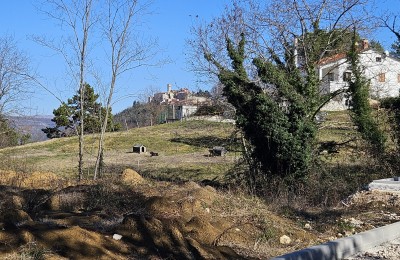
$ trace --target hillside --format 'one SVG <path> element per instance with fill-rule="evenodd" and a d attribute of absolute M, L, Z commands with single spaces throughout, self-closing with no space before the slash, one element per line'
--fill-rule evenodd
<path fill-rule="evenodd" d="M 31 137 L 29 141 L 32 142 L 38 142 L 43 141 L 48 139 L 41 129 L 43 129 L 47 127 L 54 127 L 55 123 L 50 120 L 54 117 L 52 116 L 16 116 L 12 117 L 8 117 L 11 122 L 12 127 L 13 126 L 20 131 L 30 134 Z"/>
<path fill-rule="evenodd" d="M 342 204 L 331 207 L 307 207 L 307 202 L 298 197 L 286 205 L 285 197 L 268 197 L 264 200 L 247 195 L 238 187 L 224 187 L 225 179 L 240 174 L 240 146 L 237 142 L 240 136 L 232 124 L 197 121 L 190 121 L 131 129 L 127 131 L 107 134 L 105 176 L 98 181 L 86 180 L 76 183 L 77 153 L 77 137 L 56 139 L 0 150 L 0 259 L 7 259 L 86 259 L 264 259 L 395 221 L 399 213 L 400 198 L 396 196 L 362 192 L 352 196 Z M 333 172 L 339 160 L 349 169 L 358 169 L 353 177 L 358 176 L 364 182 L 369 182 L 362 173 L 360 153 L 351 142 L 334 153 L 321 153 Z M 321 126 L 321 141 L 330 136 L 339 141 L 356 135 L 345 115 L 331 114 Z M 86 136 L 85 163 L 88 170 L 93 163 L 97 144 L 95 136 Z M 320 182 L 321 187 L 314 185 L 313 192 L 323 200 L 325 196 L 336 196 L 335 189 L 341 188 L 331 184 L 328 189 Z M 221 157 L 210 157 L 208 149 L 214 146 L 225 146 L 229 154 Z M 145 145 L 148 153 L 142 154 L 132 153 L 132 147 L 136 144 Z M 150 151 L 158 153 L 158 156 L 150 156 Z M 339 171 L 334 178 L 342 178 Z M 347 171 L 343 176 L 350 178 Z"/>
<path fill-rule="evenodd" d="M 105 152 L 106 174 L 111 175 L 118 173 L 125 168 L 132 168 L 144 175 L 155 175 L 151 172 L 156 171 L 159 178 L 182 180 L 200 180 L 208 178 L 220 177 L 220 172 L 226 172 L 240 155 L 235 144 L 235 136 L 232 137 L 234 125 L 199 121 L 189 121 L 187 122 L 178 122 L 171 124 L 164 124 L 151 127 L 136 128 L 120 132 L 108 133 L 105 145 Z M 77 137 L 59 138 L 17 147 L 12 147 L 0 150 L 0 161 L 4 167 L 16 160 L 21 160 L 20 166 L 24 165 L 31 170 L 57 172 L 60 176 L 75 177 L 77 166 L 76 158 L 78 150 Z M 89 168 L 95 159 L 97 143 L 96 135 L 86 136 L 86 151 L 85 164 Z M 208 157 L 209 151 L 213 146 L 224 146 L 230 151 L 227 157 Z M 158 152 L 159 156 L 153 158 L 148 154 L 138 154 L 131 152 L 135 144 L 145 145 L 148 151 Z"/>

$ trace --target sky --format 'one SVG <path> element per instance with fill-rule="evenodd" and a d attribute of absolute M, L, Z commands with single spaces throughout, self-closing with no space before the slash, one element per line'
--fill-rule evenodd
<path fill-rule="evenodd" d="M 213 87 L 200 82 L 195 73 L 191 72 L 187 62 L 188 49 L 186 42 L 190 37 L 190 27 L 198 21 L 209 21 L 223 12 L 225 4 L 231 2 L 228 0 L 154 0 L 151 10 L 153 10 L 152 14 L 143 18 L 145 30 L 149 37 L 157 38 L 161 48 L 157 58 L 170 60 L 161 67 L 150 67 L 142 68 L 128 72 L 117 82 L 117 89 L 113 99 L 113 114 L 119 112 L 132 105 L 133 101 L 143 97 L 143 93 L 148 93 L 148 89 L 162 91 L 166 91 L 167 84 L 172 84 L 172 89 L 188 88 L 194 91 L 199 89 L 208 90 Z M 0 23 L 0 36 L 12 35 L 17 43 L 19 49 L 24 52 L 30 57 L 31 65 L 40 77 L 41 82 L 59 98 L 65 101 L 74 95 L 77 90 L 69 85 L 68 76 L 65 72 L 65 63 L 62 57 L 53 51 L 38 44 L 31 39 L 33 35 L 39 36 L 46 35 L 55 38 L 63 33 L 58 25 L 35 7 L 39 0 L 2 0 Z M 52 115 L 53 110 L 60 106 L 60 101 L 42 88 L 35 86 L 32 94 L 28 100 L 24 101 L 29 108 L 23 113 L 27 115 Z M 387 9 L 400 14 L 400 0 L 380 0 L 379 4 L 381 9 Z M 383 29 L 380 33 L 370 36 L 380 41 L 387 49 L 394 40 L 394 37 Z"/>
<path fill-rule="evenodd" d="M 195 23 L 195 19 L 209 20 L 221 13 L 227 1 L 223 0 L 155 0 L 151 6 L 152 14 L 143 17 L 144 27 L 149 37 L 157 38 L 160 49 L 157 60 L 169 60 L 161 66 L 141 68 L 127 72 L 117 81 L 116 92 L 113 99 L 113 113 L 119 112 L 132 105 L 134 100 L 143 99 L 142 95 L 149 90 L 167 91 L 167 84 L 172 84 L 172 89 L 188 88 L 195 91 L 199 89 L 210 89 L 211 86 L 206 86 L 199 83 L 197 77 L 188 67 L 186 58 L 187 48 L 186 41 L 190 36 L 190 27 Z M 27 0 L 4 0 L 2 3 L 0 21 L 0 36 L 11 35 L 17 43 L 19 49 L 28 55 L 31 61 L 31 65 L 40 77 L 42 83 L 48 88 L 59 98 L 65 101 L 73 96 L 76 90 L 68 84 L 68 76 L 65 72 L 65 62 L 59 54 L 45 47 L 41 46 L 33 40 L 31 36 L 48 36 L 52 37 L 60 35 L 60 27 L 34 6 L 40 1 Z M 42 88 L 35 86 L 29 100 L 24 101 L 29 109 L 23 112 L 28 115 L 52 115 L 53 110 L 60 106 L 60 101 Z M 87 83 L 94 85 L 93 81 Z"/>

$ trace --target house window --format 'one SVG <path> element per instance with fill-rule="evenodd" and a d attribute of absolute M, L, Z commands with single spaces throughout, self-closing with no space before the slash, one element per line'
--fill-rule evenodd
<path fill-rule="evenodd" d="M 385 73 L 381 73 L 379 74 L 378 75 L 378 81 L 381 82 L 385 82 L 386 80 Z"/>
<path fill-rule="evenodd" d="M 343 77 L 343 81 L 348 81 L 346 82 L 351 81 L 351 72 L 344 72 Z"/>
<path fill-rule="evenodd" d="M 382 57 L 376 57 L 376 62 L 382 62 Z"/>
<path fill-rule="evenodd" d="M 327 77 L 328 81 L 334 81 L 334 73 L 331 72 L 327 74 Z"/>

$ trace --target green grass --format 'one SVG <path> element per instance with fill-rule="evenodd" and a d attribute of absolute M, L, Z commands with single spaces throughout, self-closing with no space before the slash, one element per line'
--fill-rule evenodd
<path fill-rule="evenodd" d="M 110 133 L 106 133 L 105 152 L 106 174 L 117 174 L 127 167 L 132 168 L 143 174 L 156 178 L 174 180 L 185 180 L 192 179 L 196 180 L 209 179 L 222 176 L 234 165 L 234 153 L 228 153 L 227 157 L 213 158 L 207 157 L 208 149 L 214 146 L 221 145 L 226 146 L 228 150 L 232 147 L 237 147 L 231 137 L 235 127 L 231 124 L 202 121 L 187 121 L 133 129 L 126 131 Z M 68 137 L 14 147 L 7 148 L 0 150 L 0 161 L 3 169 L 16 169 L 15 164 L 22 163 L 27 170 L 34 170 L 46 172 L 50 171 L 64 177 L 75 178 L 77 173 L 78 157 L 78 137 Z M 85 150 L 84 165 L 86 171 L 92 172 L 97 153 L 98 141 L 98 135 L 86 135 L 84 150 Z M 152 151 L 160 153 L 158 157 L 151 157 L 147 155 L 132 154 L 132 147 L 136 144 L 141 144 L 147 147 L 148 152 Z"/>
<path fill-rule="evenodd" d="M 133 129 L 106 134 L 105 151 L 105 174 L 110 175 L 118 174 L 126 168 L 131 168 L 146 176 L 150 176 L 157 179 L 182 181 L 187 180 L 199 181 L 207 179 L 211 180 L 215 178 L 222 180 L 228 172 L 232 172 L 240 155 L 240 144 L 237 138 L 237 130 L 233 124 L 200 121 L 186 121 Z M 31 171 L 52 172 L 62 177 L 76 178 L 78 165 L 78 137 L 69 137 L 4 149 L 0 150 L 0 169 L 8 169 L 27 172 Z M 317 138 L 318 143 L 333 141 L 339 143 L 355 139 L 347 144 L 339 147 L 339 153 L 319 155 L 328 166 L 336 167 L 340 164 L 347 168 L 362 164 L 362 146 L 359 135 L 351 122 L 347 110 L 339 112 L 329 112 L 325 122 L 321 123 Z M 84 163 L 85 173 L 92 174 L 97 153 L 98 135 L 86 135 L 85 140 L 85 150 Z M 208 150 L 214 146 L 223 146 L 229 150 L 227 157 L 208 157 Z M 132 153 L 132 147 L 136 144 L 141 144 L 147 147 L 147 151 L 157 152 L 160 156 L 154 157 Z"/>

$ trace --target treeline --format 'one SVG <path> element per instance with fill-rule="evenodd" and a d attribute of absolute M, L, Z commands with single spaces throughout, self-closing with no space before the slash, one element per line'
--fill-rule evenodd
<path fill-rule="evenodd" d="M 115 122 L 122 126 L 122 128 L 127 129 L 136 127 L 140 127 L 149 126 L 161 123 L 165 120 L 163 118 L 161 115 L 164 110 L 165 110 L 165 106 L 162 106 L 153 102 L 146 103 L 142 103 L 138 101 L 134 101 L 132 106 L 123 110 L 115 115 L 114 118 Z"/>

